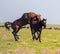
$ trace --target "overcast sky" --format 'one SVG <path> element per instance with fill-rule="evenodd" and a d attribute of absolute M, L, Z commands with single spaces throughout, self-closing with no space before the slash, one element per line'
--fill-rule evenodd
<path fill-rule="evenodd" d="M 0 22 L 12 21 L 12 22 L 17 19 L 21 17 L 23 14 L 23 13 L 28 12 L 34 12 L 38 14 L 41 14 L 42 16 L 42 18 L 47 18 L 47 23 L 50 24 L 60 24 L 60 0 L 0 0 Z"/>

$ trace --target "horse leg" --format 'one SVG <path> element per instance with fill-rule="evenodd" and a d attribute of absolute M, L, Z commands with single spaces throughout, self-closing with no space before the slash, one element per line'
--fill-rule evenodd
<path fill-rule="evenodd" d="M 34 32 L 34 39 L 36 39 L 36 36 Z"/>
<path fill-rule="evenodd" d="M 39 34 L 37 30 L 37 36 Z M 38 40 L 38 37 L 35 39 Z"/>
<path fill-rule="evenodd" d="M 16 36 L 18 40 L 19 38 L 17 34 L 20 28 L 17 30 L 16 31 Z"/>
<path fill-rule="evenodd" d="M 11 33 L 14 35 L 15 41 L 18 41 L 19 37 L 18 37 L 17 33 L 19 30 L 20 29 L 16 30 L 16 29 Z"/>
<path fill-rule="evenodd" d="M 32 38 L 34 41 L 34 33 L 32 31 Z"/>
<path fill-rule="evenodd" d="M 41 42 L 41 31 L 39 31 L 38 36 L 39 42 Z"/>
<path fill-rule="evenodd" d="M 16 31 L 15 33 L 15 29 L 12 33 L 14 35 L 15 41 L 18 41 Z"/>
<path fill-rule="evenodd" d="M 33 40 L 36 39 L 35 31 L 34 33 L 32 30 L 32 38 Z"/>

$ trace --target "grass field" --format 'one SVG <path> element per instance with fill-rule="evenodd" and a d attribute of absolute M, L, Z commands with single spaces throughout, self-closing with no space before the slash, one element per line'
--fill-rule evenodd
<path fill-rule="evenodd" d="M 42 31 L 41 38 L 42 42 L 41 43 L 38 41 L 34 41 L 33 42 L 31 33 L 30 29 L 25 28 L 21 29 L 18 33 L 19 37 L 20 38 L 18 42 L 15 41 L 13 36 L 11 32 L 12 32 L 12 29 L 9 31 L 4 28 L 1 27 L 0 30 L 0 54 L 58 54 L 59 53 L 60 54 L 60 30 L 56 30 L 52 29 L 53 30 L 43 29 Z M 50 25 L 49 24 L 49 26 L 50 26 Z M 53 24 L 53 26 L 54 26 L 54 25 Z"/>

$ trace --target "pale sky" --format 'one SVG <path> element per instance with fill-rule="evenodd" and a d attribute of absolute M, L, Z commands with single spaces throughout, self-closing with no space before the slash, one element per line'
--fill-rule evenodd
<path fill-rule="evenodd" d="M 0 22 L 12 21 L 10 22 L 12 22 L 19 18 L 24 14 L 22 13 L 29 12 L 33 12 L 39 14 L 41 14 L 42 18 L 46 18 L 47 19 L 47 23 L 50 24 L 60 24 L 60 0 L 0 0 Z"/>

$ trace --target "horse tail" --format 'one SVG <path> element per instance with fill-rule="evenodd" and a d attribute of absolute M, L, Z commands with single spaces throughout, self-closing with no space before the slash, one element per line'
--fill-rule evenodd
<path fill-rule="evenodd" d="M 11 24 L 13 23 L 9 22 L 6 22 L 5 24 L 5 28 L 8 30 L 10 30 Z"/>

